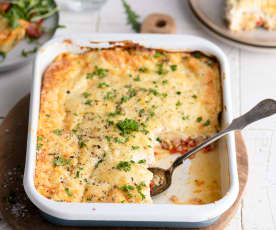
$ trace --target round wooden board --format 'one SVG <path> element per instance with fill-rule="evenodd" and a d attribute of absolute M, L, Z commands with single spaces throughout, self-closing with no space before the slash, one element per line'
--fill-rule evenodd
<path fill-rule="evenodd" d="M 0 194 L 1 199 L 0 200 L 0 210 L 7 221 L 15 230 L 48 230 L 52 229 L 61 230 L 75 230 L 81 228 L 73 227 L 66 227 L 56 226 L 45 221 L 40 215 L 39 211 L 29 200 L 24 192 L 23 183 L 23 173 L 25 162 L 26 145 L 27 141 L 28 122 L 29 100 L 29 94 L 21 100 L 15 106 L 9 113 L 0 127 Z M 230 209 L 222 215 L 216 223 L 204 229 L 207 230 L 223 230 L 236 212 L 241 200 L 244 191 L 248 176 L 248 158 L 245 144 L 240 133 L 236 133 L 237 158 L 239 175 L 240 189 L 238 197 L 236 201 Z M 96 227 L 95 226 L 87 229 L 109 229 L 110 228 Z M 121 230 L 128 229 L 124 227 L 117 227 L 111 229 Z M 135 230 L 139 228 L 131 228 Z"/>

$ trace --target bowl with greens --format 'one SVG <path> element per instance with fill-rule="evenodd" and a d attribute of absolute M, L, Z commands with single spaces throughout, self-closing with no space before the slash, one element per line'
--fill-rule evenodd
<path fill-rule="evenodd" d="M 59 17 L 57 5 L 54 0 L 12 0 L 8 1 L 0 2 L 0 71 L 7 71 L 22 66 L 33 59 L 34 55 L 40 46 L 47 41 L 52 38 L 57 28 L 62 28 L 59 24 Z"/>

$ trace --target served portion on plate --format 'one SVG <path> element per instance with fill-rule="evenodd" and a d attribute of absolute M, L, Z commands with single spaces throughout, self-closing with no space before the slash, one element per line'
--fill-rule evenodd
<path fill-rule="evenodd" d="M 239 31 L 251 31 L 258 27 L 263 27 L 269 30 L 276 29 L 276 0 L 226 0 L 225 15 L 230 30 L 238 32 Z"/>
<path fill-rule="evenodd" d="M 152 174 L 147 168 L 158 163 L 159 160 L 171 154 L 183 154 L 206 138 L 215 134 L 220 128 L 220 115 L 222 111 L 222 100 L 220 64 L 216 58 L 199 52 L 167 51 L 159 49 L 149 49 L 133 43 L 126 43 L 109 48 L 91 48 L 86 52 L 79 54 L 69 52 L 59 54 L 45 71 L 41 91 L 39 121 L 37 135 L 37 148 L 35 178 L 34 182 L 36 188 L 43 196 L 55 201 L 73 202 L 152 203 L 150 194 L 152 187 Z M 210 176 L 211 181 L 202 179 L 212 173 L 201 170 L 206 176 L 194 178 L 192 182 L 198 186 L 196 194 L 199 198 L 202 191 L 205 198 L 189 200 L 185 203 L 202 204 L 213 202 L 221 198 L 222 194 L 220 186 L 220 169 L 218 160 L 214 157 L 216 145 L 211 145 L 194 158 L 205 159 L 205 164 L 213 166 L 212 159 L 216 159 L 216 170 L 211 170 L 215 175 Z M 173 202 L 180 203 L 177 197 L 170 197 Z M 212 152 L 212 158 L 205 157 Z"/>
<path fill-rule="evenodd" d="M 40 46 L 47 41 L 52 38 L 57 28 L 64 28 L 58 25 L 58 10 L 54 0 L 13 0 L 0 3 L 0 72 L 17 68 L 30 61 Z"/>
<path fill-rule="evenodd" d="M 189 5 L 200 26 L 213 36 L 226 43 L 237 47 L 256 51 L 267 52 L 276 52 L 276 46 L 276 1 L 274 0 L 189 0 Z"/>
<path fill-rule="evenodd" d="M 0 52 L 5 53 L 9 52 L 19 41 L 25 38 L 32 39 L 38 39 L 43 33 L 43 28 L 41 25 L 44 19 L 48 18 L 56 12 L 57 12 L 57 8 L 53 0 L 16 0 L 8 2 L 0 2 L 0 13 L 1 11 L 0 20 Z"/>

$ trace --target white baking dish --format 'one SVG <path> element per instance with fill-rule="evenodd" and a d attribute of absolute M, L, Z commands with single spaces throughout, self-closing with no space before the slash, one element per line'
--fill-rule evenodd
<path fill-rule="evenodd" d="M 154 204 L 122 204 L 100 203 L 73 203 L 55 202 L 44 197 L 35 189 L 34 182 L 34 176 L 36 160 L 36 134 L 38 123 L 41 83 L 42 77 L 46 68 L 55 57 L 59 54 L 66 51 L 75 52 L 84 52 L 79 46 L 92 47 L 96 47 L 111 46 L 107 41 L 118 41 L 129 40 L 151 48 L 160 48 L 170 50 L 182 50 L 189 51 L 198 50 L 216 56 L 221 64 L 223 93 L 223 104 L 224 102 L 222 121 L 223 126 L 232 120 L 231 105 L 229 64 L 226 57 L 220 48 L 208 41 L 198 37 L 185 35 L 176 35 L 104 34 L 82 34 L 57 38 L 48 42 L 39 50 L 34 64 L 29 123 L 28 143 L 24 179 L 24 188 L 31 201 L 39 208 L 48 219 L 56 223 L 70 225 L 81 225 L 138 226 L 202 227 L 212 223 L 234 203 L 238 193 L 238 181 L 234 135 L 231 134 L 221 140 L 219 144 L 223 198 L 213 203 L 202 205 L 178 205 L 158 202 L 158 198 Z M 99 42 L 101 43 L 91 43 L 91 41 Z"/>

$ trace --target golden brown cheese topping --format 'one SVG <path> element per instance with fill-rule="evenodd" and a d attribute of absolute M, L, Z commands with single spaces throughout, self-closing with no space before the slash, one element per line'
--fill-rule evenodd
<path fill-rule="evenodd" d="M 106 49 L 91 50 L 82 54 L 65 53 L 61 54 L 50 64 L 44 75 L 42 88 L 38 131 L 37 136 L 37 156 L 35 178 L 35 187 L 41 194 L 50 199 L 58 201 L 75 202 L 96 202 L 151 203 L 150 190 L 150 183 L 152 179 L 152 173 L 146 168 L 155 163 L 154 147 L 160 145 L 160 140 L 214 135 L 219 128 L 219 115 L 222 109 L 221 100 L 220 67 L 215 58 L 208 57 L 199 52 L 188 53 L 182 52 L 166 52 L 159 50 L 151 50 L 136 46 L 131 48 L 121 47 Z"/>

